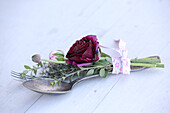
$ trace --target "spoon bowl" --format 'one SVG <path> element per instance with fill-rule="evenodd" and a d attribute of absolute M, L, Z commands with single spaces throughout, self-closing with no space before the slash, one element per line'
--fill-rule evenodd
<path fill-rule="evenodd" d="M 67 92 L 71 91 L 73 85 L 70 83 L 65 82 L 61 82 L 60 85 L 56 84 L 54 86 L 50 85 L 50 81 L 51 82 L 54 80 L 52 79 L 47 79 L 49 78 L 43 79 L 45 78 L 41 79 L 40 78 L 36 79 L 28 80 L 24 82 L 23 81 L 23 86 L 31 90 L 39 93 L 52 94 L 69 93 Z"/>
<path fill-rule="evenodd" d="M 61 94 L 70 92 L 73 86 L 79 82 L 84 80 L 87 79 L 95 77 L 97 77 L 100 75 L 89 75 L 91 76 L 87 76 L 79 78 L 78 78 L 75 80 L 69 83 L 62 81 L 59 85 L 57 84 L 53 85 L 55 86 L 50 85 L 50 82 L 54 81 L 52 80 L 54 79 L 46 78 L 39 78 L 28 80 L 24 82 L 23 81 L 23 86 L 31 90 L 39 93 L 48 94 Z M 146 67 L 137 67 L 139 68 L 131 69 L 132 72 L 136 71 L 140 71 L 141 70 L 146 69 Z"/>
<path fill-rule="evenodd" d="M 28 80 L 24 82 L 23 81 L 23 86 L 31 90 L 39 93 L 48 94 L 61 94 L 70 92 L 73 86 L 79 82 L 90 78 L 98 77 L 100 75 L 91 75 L 87 76 L 75 79 L 75 80 L 69 83 L 62 81 L 61 82 L 58 86 L 58 84 L 53 85 L 55 86 L 50 85 L 50 82 L 54 81 L 52 80 L 54 79 L 46 78 L 39 78 Z M 131 70 L 132 72 L 141 70 L 146 69 L 146 67 L 139 67 Z"/>

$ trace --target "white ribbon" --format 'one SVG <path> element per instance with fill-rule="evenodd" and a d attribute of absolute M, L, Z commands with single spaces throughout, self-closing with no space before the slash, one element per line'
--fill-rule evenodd
<path fill-rule="evenodd" d="M 122 40 L 115 40 L 114 43 L 115 41 L 114 47 L 116 48 L 111 48 L 99 45 L 101 46 L 99 47 L 105 48 L 106 51 L 104 51 L 112 57 L 113 69 L 112 73 L 115 74 L 123 73 L 124 74 L 130 74 L 130 69 L 131 71 L 130 66 L 130 59 L 131 58 L 127 57 L 127 53 L 128 53 L 126 49 L 125 50 L 126 42 Z"/>
<path fill-rule="evenodd" d="M 115 74 L 123 73 L 124 74 L 130 74 L 130 59 L 131 58 L 127 57 L 127 53 L 128 53 L 126 49 L 125 48 L 126 44 L 127 43 L 122 40 L 115 40 L 116 44 L 117 42 L 118 48 L 116 51 L 120 52 L 121 56 L 120 54 L 120 57 L 112 57 L 113 66 L 113 70 L 112 73 Z"/>

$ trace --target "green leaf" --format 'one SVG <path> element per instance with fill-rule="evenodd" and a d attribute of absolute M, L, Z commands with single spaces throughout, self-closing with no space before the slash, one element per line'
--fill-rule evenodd
<path fill-rule="evenodd" d="M 50 65 L 48 66 L 50 70 L 53 70 L 53 67 Z"/>
<path fill-rule="evenodd" d="M 71 75 L 69 81 L 72 82 L 73 75 L 72 77 Z"/>
<path fill-rule="evenodd" d="M 106 57 L 106 61 L 107 61 L 112 64 L 112 59 L 110 57 Z"/>
<path fill-rule="evenodd" d="M 94 63 L 94 66 L 103 66 L 104 64 L 100 61 L 98 61 Z"/>
<path fill-rule="evenodd" d="M 43 67 L 43 66 L 42 62 L 39 62 L 38 65 L 39 66 Z"/>
<path fill-rule="evenodd" d="M 63 82 L 66 78 L 67 77 L 62 77 Z"/>
<path fill-rule="evenodd" d="M 34 72 L 35 76 L 37 73 L 37 69 L 34 65 L 33 67 Z"/>
<path fill-rule="evenodd" d="M 99 72 L 100 68 L 97 68 L 94 70 L 94 74 L 99 74 Z"/>
<path fill-rule="evenodd" d="M 77 74 L 78 78 L 80 74 L 80 71 L 78 71 Z"/>
<path fill-rule="evenodd" d="M 64 57 L 57 57 L 56 60 L 59 61 L 64 61 Z"/>
<path fill-rule="evenodd" d="M 26 76 L 22 73 L 19 75 L 22 77 Z"/>
<path fill-rule="evenodd" d="M 106 76 L 107 78 L 107 76 L 109 72 L 109 70 L 106 70 L 104 79 Z"/>
<path fill-rule="evenodd" d="M 54 53 L 53 55 L 55 56 L 64 58 L 64 55 L 59 53 Z"/>
<path fill-rule="evenodd" d="M 102 48 L 98 47 L 99 52 L 98 53 L 99 58 L 101 55 L 101 49 Z"/>
<path fill-rule="evenodd" d="M 64 52 L 61 50 L 57 50 L 57 52 L 52 55 L 59 57 L 64 57 Z"/>
<path fill-rule="evenodd" d="M 105 78 L 106 77 L 105 74 L 105 69 L 100 69 L 99 74 L 101 77 Z"/>
<path fill-rule="evenodd" d="M 94 69 L 90 69 L 87 73 L 87 75 L 93 75 L 94 73 Z"/>
<path fill-rule="evenodd" d="M 102 48 L 98 47 L 100 53 L 102 53 L 101 49 Z"/>
<path fill-rule="evenodd" d="M 31 70 L 31 74 L 30 75 L 32 79 L 33 77 L 32 72 Z"/>
<path fill-rule="evenodd" d="M 26 65 L 23 66 L 27 69 L 31 69 L 32 68 Z"/>
<path fill-rule="evenodd" d="M 57 82 L 58 84 L 59 79 L 55 78 L 54 77 L 54 81 L 52 81 L 51 80 L 50 85 L 54 86 Z"/>
<path fill-rule="evenodd" d="M 56 50 L 58 51 L 52 55 L 56 56 L 57 61 L 65 61 L 64 56 L 64 52 L 60 50 Z"/>
<path fill-rule="evenodd" d="M 37 69 L 34 69 L 34 73 L 36 76 L 37 72 Z"/>
<path fill-rule="evenodd" d="M 56 84 L 54 83 L 56 82 L 52 81 L 51 80 L 50 85 L 54 86 Z"/>
<path fill-rule="evenodd" d="M 24 70 L 23 73 L 25 76 L 28 72 L 28 70 Z"/>
<path fill-rule="evenodd" d="M 56 78 L 53 79 L 56 81 L 58 81 L 58 79 Z"/>
<path fill-rule="evenodd" d="M 23 73 L 20 74 L 21 77 L 25 77 L 25 76 L 28 72 L 28 70 L 24 70 Z"/>
<path fill-rule="evenodd" d="M 62 54 L 64 54 L 64 51 L 60 50 L 56 50 Z"/>
<path fill-rule="evenodd" d="M 101 57 L 107 57 L 111 58 L 109 55 L 103 52 L 101 52 Z"/>
<path fill-rule="evenodd" d="M 61 80 L 60 80 L 56 83 L 58 83 L 58 86 L 60 86 Z"/>

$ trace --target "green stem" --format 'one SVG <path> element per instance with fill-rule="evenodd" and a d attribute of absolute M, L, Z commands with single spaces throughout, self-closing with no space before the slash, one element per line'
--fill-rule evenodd
<path fill-rule="evenodd" d="M 65 78 L 67 78 L 77 73 L 79 73 L 86 70 L 92 69 L 101 68 L 111 69 L 114 68 L 110 66 L 112 65 L 107 65 L 109 66 L 98 66 L 86 68 L 82 68 L 82 69 L 71 73 L 65 76 Z M 64 78 L 59 78 L 58 81 L 62 81 L 63 79 Z M 54 80 L 52 84 L 54 84 L 55 81 Z"/>
<path fill-rule="evenodd" d="M 161 63 L 161 60 L 154 57 L 155 58 L 143 58 L 137 59 L 135 58 L 136 59 L 131 59 L 131 63 Z M 106 57 L 99 57 L 99 60 L 106 60 Z"/>
<path fill-rule="evenodd" d="M 150 67 L 157 67 L 164 68 L 164 64 L 154 64 L 142 63 L 132 63 L 129 65 L 133 66 L 137 66 Z"/>
<path fill-rule="evenodd" d="M 106 57 L 99 57 L 99 60 L 106 60 Z"/>
<path fill-rule="evenodd" d="M 133 66 L 137 66 L 150 67 L 157 67 L 164 68 L 164 64 L 158 64 L 156 63 L 161 63 L 161 60 L 156 56 L 154 57 L 143 58 L 137 59 L 131 59 L 131 64 L 129 65 Z M 106 57 L 99 57 L 99 60 L 106 60 Z"/>
<path fill-rule="evenodd" d="M 131 63 L 161 63 L 161 60 L 160 59 L 152 58 L 142 58 L 140 59 L 131 59 Z"/>
<path fill-rule="evenodd" d="M 62 64 L 66 64 L 66 61 L 57 61 L 44 59 L 41 59 L 41 61 L 49 62 L 54 63 Z"/>
<path fill-rule="evenodd" d="M 67 75 L 66 78 L 67 78 L 73 75 L 74 74 L 87 70 L 91 69 L 100 68 L 109 67 L 107 66 L 94 66 L 96 67 L 83 68 L 80 70 L 74 72 Z"/>
<path fill-rule="evenodd" d="M 143 58 L 141 59 L 132 59 L 131 62 L 131 66 L 137 66 L 152 67 L 157 67 L 164 68 L 164 64 L 157 64 L 155 63 L 159 63 L 162 61 L 160 59 L 152 58 Z M 42 61 L 54 63 L 62 64 L 66 64 L 66 61 L 58 61 L 43 59 L 41 59 Z M 99 60 L 104 60 L 107 58 L 105 57 L 99 57 Z M 88 68 L 84 69 L 87 70 L 87 69 Z"/>

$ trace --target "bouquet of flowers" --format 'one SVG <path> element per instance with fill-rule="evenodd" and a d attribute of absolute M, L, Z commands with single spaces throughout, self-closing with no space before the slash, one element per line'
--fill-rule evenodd
<path fill-rule="evenodd" d="M 161 62 L 160 58 L 158 56 L 143 58 L 139 58 L 130 59 L 127 55 L 127 51 L 125 48 L 126 43 L 122 40 L 115 40 L 115 43 L 116 47 L 114 48 L 110 48 L 100 45 L 99 44 L 95 35 L 88 35 L 79 40 L 78 40 L 73 44 L 65 56 L 64 52 L 62 50 L 52 51 L 49 55 L 49 59 L 42 59 L 40 55 L 38 54 L 32 56 L 32 61 L 36 63 L 36 66 L 31 67 L 24 64 L 25 70 L 19 75 L 23 78 L 27 78 L 28 73 L 33 79 L 36 75 L 37 76 L 44 78 L 52 78 L 53 80 L 50 84 L 54 86 L 57 82 L 59 86 L 61 82 L 67 80 L 72 81 L 73 78 L 83 76 L 87 76 L 97 74 L 104 78 L 107 77 L 108 73 L 111 72 L 114 74 L 118 74 L 121 73 L 126 74 L 130 74 L 131 69 L 135 69 L 151 67 L 156 67 L 163 68 L 165 64 L 160 64 Z M 102 47 L 103 48 L 109 51 L 107 54 L 102 51 Z"/>

